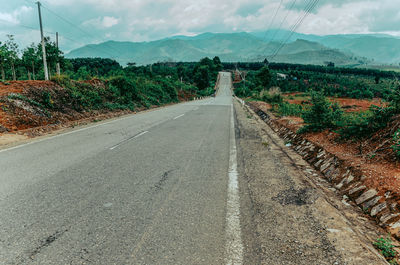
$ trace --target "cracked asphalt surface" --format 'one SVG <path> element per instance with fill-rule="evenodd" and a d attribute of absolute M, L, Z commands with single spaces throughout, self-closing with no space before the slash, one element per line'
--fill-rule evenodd
<path fill-rule="evenodd" d="M 232 98 L 228 85 L 218 97 L 176 105 L 144 113 L 129 116 L 82 130 L 13 149 L 0 152 L 0 264 L 223 264 L 225 256 L 225 211 L 227 192 L 231 107 Z"/>
<path fill-rule="evenodd" d="M 0 264 L 225 264 L 226 208 L 230 151 L 231 86 L 230 74 L 221 77 L 220 90 L 216 98 L 190 102 L 121 118 L 87 127 L 0 152 Z M 241 234 L 244 248 L 243 264 L 386 264 L 353 230 L 352 224 L 312 185 L 303 179 L 301 172 L 282 150 L 282 144 L 271 135 L 265 134 L 266 129 L 236 101 L 236 133 L 238 149 Z"/>

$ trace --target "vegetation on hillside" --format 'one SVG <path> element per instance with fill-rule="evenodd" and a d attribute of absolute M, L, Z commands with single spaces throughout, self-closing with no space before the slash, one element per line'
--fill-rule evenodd
<path fill-rule="evenodd" d="M 43 82 L 44 76 L 41 45 L 33 44 L 21 51 L 11 35 L 5 43 L 0 43 L 0 132 L 21 130 L 51 124 L 57 124 L 72 120 L 76 120 L 92 116 L 107 114 L 111 111 L 118 110 L 128 110 L 133 111 L 192 99 L 196 97 L 213 95 L 218 72 L 223 69 L 220 59 L 216 57 L 212 59 L 204 58 L 198 62 L 188 63 L 157 63 L 145 66 L 138 66 L 134 63 L 129 63 L 124 68 L 116 60 L 100 58 L 88 58 L 68 59 L 64 58 L 63 54 L 50 39 L 45 38 L 50 82 Z M 56 73 L 56 63 L 61 65 L 61 76 Z M 25 82 L 14 82 L 9 80 L 33 80 Z"/>
<path fill-rule="evenodd" d="M 246 81 L 235 84 L 235 92 L 238 96 L 252 99 L 261 100 L 271 104 L 273 111 L 282 116 L 297 116 L 303 118 L 305 124 L 298 132 L 320 132 L 328 129 L 335 132 L 339 135 L 338 140 L 355 142 L 360 143 L 360 153 L 362 153 L 362 142 L 371 137 L 379 131 L 389 128 L 394 119 L 398 119 L 400 112 L 400 85 L 397 80 L 397 73 L 383 72 L 377 70 L 351 69 L 330 67 L 275 64 L 270 64 L 269 67 L 262 64 L 238 64 L 248 69 L 241 74 L 246 76 Z M 367 99 L 378 98 L 382 101 L 381 106 L 372 105 L 367 111 L 347 112 L 338 104 L 327 98 L 344 98 Z M 280 92 L 302 92 L 302 98 L 301 103 L 291 104 L 284 98 Z M 388 140 L 393 142 L 392 149 L 398 156 L 399 152 L 399 134 L 396 130 Z"/>

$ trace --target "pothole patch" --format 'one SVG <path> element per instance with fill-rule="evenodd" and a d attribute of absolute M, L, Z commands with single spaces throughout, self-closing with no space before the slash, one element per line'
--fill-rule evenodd
<path fill-rule="evenodd" d="M 294 189 L 295 188 L 290 188 L 290 189 L 279 192 L 279 194 L 271 199 L 280 203 L 282 206 L 291 205 L 301 206 L 314 203 L 311 197 L 312 197 L 310 192 L 311 190 L 306 188 L 298 190 Z"/>

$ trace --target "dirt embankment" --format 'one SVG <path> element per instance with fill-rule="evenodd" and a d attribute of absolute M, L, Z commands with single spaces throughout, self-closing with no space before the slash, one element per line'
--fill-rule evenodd
<path fill-rule="evenodd" d="M 237 121 L 238 148 L 239 152 L 238 166 L 241 177 L 239 182 L 244 193 L 251 197 L 246 201 L 247 195 L 241 197 L 243 205 L 250 204 L 251 206 L 243 207 L 242 216 L 245 247 L 245 253 L 257 253 L 249 256 L 259 257 L 259 260 L 251 260 L 250 264 L 387 264 L 372 248 L 371 242 L 386 233 L 366 218 L 360 218 L 355 209 L 341 202 L 341 198 L 334 195 L 325 181 L 297 154 L 285 146 L 284 142 L 265 124 L 246 106 L 235 105 Z M 246 238 L 252 238 L 251 242 Z"/>
<path fill-rule="evenodd" d="M 0 145 L 20 140 L 22 135 L 26 137 L 33 137 L 59 129 L 88 123 L 115 117 L 144 110 L 147 108 L 139 105 L 134 111 L 127 109 L 123 110 L 119 109 L 105 109 L 88 110 L 81 106 L 77 106 L 77 102 L 71 99 L 71 93 L 61 86 L 52 81 L 11 81 L 9 82 L 0 82 Z M 95 79 L 93 80 L 78 82 L 91 88 L 105 91 L 108 89 L 106 83 L 100 80 Z M 178 97 L 179 101 L 186 101 L 190 100 L 195 96 L 186 91 L 178 91 Z M 159 106 L 150 106 L 151 109 Z"/>
<path fill-rule="evenodd" d="M 269 110 L 269 105 L 262 102 L 251 102 L 253 110 L 258 111 L 265 121 L 299 153 L 310 163 L 324 174 L 329 182 L 341 193 L 361 207 L 364 212 L 370 214 L 382 227 L 386 228 L 400 239 L 400 169 L 391 147 L 391 136 L 393 131 L 400 126 L 400 117 L 395 118 L 389 126 L 361 143 L 363 151 L 360 155 L 360 144 L 349 142 L 337 142 L 337 136 L 334 132 L 326 131 L 319 133 L 311 133 L 300 135 L 296 133 L 297 129 L 303 125 L 303 121 L 299 118 L 286 117 L 282 118 L 275 117 Z"/>
<path fill-rule="evenodd" d="M 76 111 L 72 105 L 72 102 L 67 102 L 68 97 L 67 92 L 64 88 L 51 81 L 12 81 L 8 83 L 0 83 L 0 133 L 24 133 L 29 136 L 33 136 L 47 131 L 67 125 L 73 121 L 88 121 L 94 119 L 102 119 L 130 112 L 117 110 L 115 111 L 104 110 L 86 111 Z M 94 86 L 105 86 L 100 80 L 93 80 L 84 82 Z"/>

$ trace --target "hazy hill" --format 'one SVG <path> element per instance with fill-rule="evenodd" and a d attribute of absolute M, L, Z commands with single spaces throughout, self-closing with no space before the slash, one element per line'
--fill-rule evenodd
<path fill-rule="evenodd" d="M 352 54 L 356 57 L 366 57 L 379 63 L 396 64 L 400 63 L 400 38 L 394 37 L 390 35 L 382 34 L 357 34 L 335 35 L 320 36 L 295 33 L 288 41 L 294 41 L 297 39 L 302 39 L 319 43 L 327 47 L 340 50 Z M 281 41 L 286 40 L 289 35 L 289 32 L 285 30 L 270 30 L 266 32 L 251 32 L 252 35 L 266 42 L 270 41 L 274 36 L 274 40 Z"/>
<path fill-rule="evenodd" d="M 281 45 L 278 38 L 274 41 L 267 41 L 256 34 L 244 33 L 235 33 L 223 34 L 205 33 L 193 37 L 183 36 L 175 36 L 170 38 L 149 42 L 124 42 L 110 41 L 95 45 L 88 45 L 72 51 L 66 55 L 67 58 L 86 57 L 101 57 L 114 58 L 123 64 L 130 62 L 135 62 L 138 64 L 147 64 L 162 61 L 197 61 L 206 56 L 211 57 L 218 56 L 224 61 L 229 62 L 262 60 L 272 54 Z M 285 45 L 274 61 L 279 61 L 308 64 L 323 64 L 327 61 L 332 61 L 339 65 L 346 65 L 358 63 L 351 54 L 343 52 L 337 49 L 328 48 L 320 43 L 303 39 L 298 39 Z M 307 35 L 302 36 L 300 33 L 298 37 L 307 37 Z"/>

